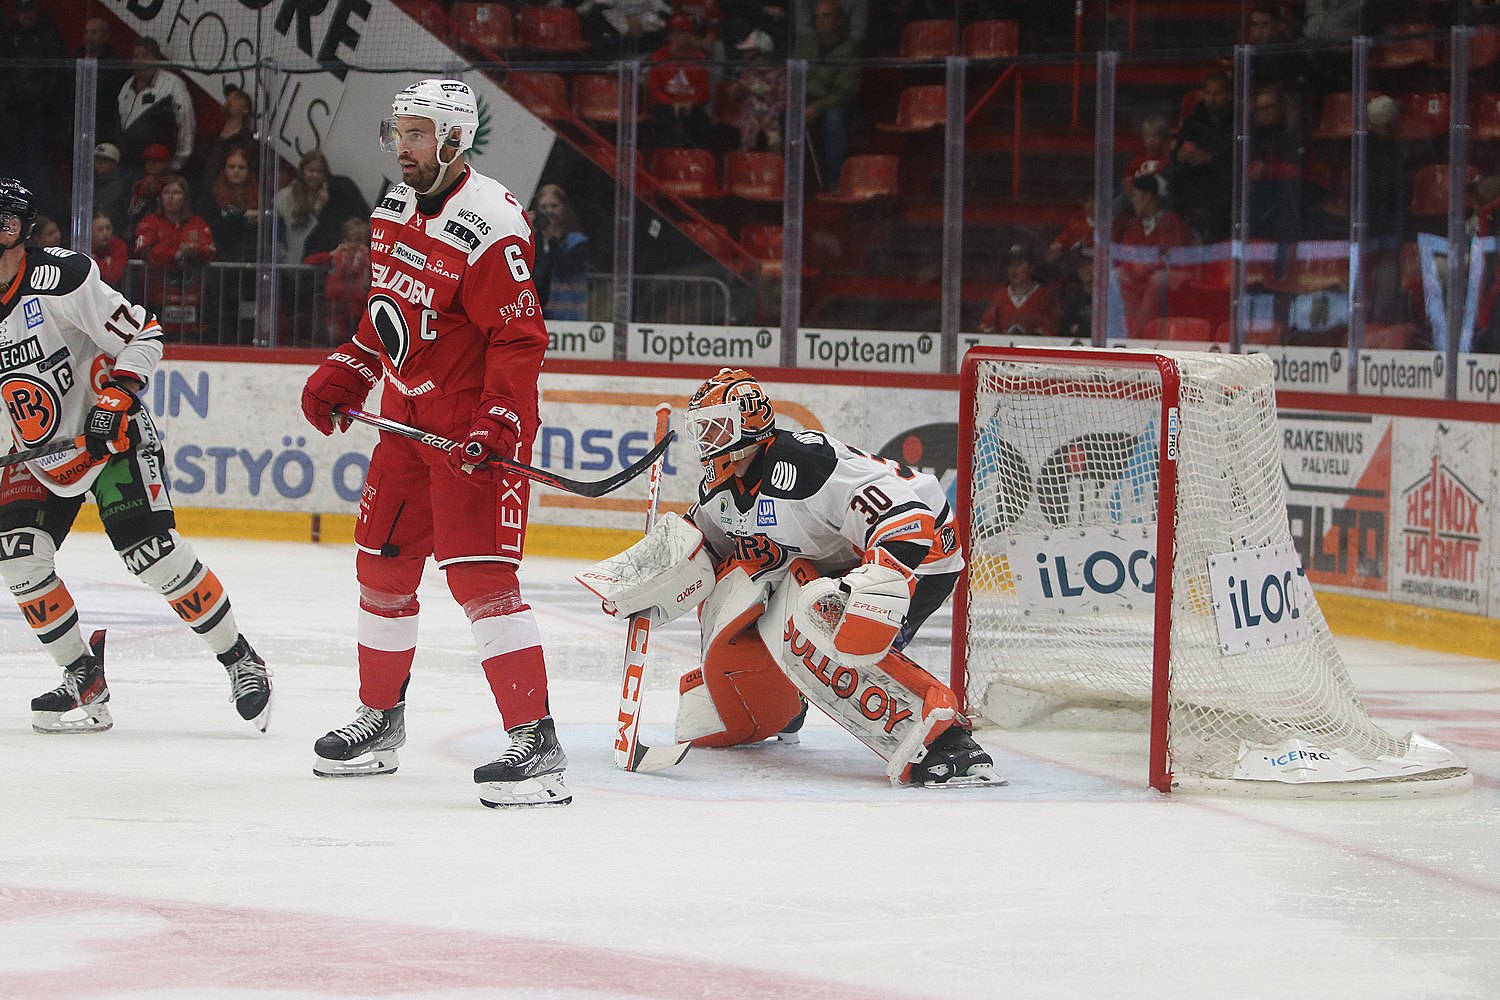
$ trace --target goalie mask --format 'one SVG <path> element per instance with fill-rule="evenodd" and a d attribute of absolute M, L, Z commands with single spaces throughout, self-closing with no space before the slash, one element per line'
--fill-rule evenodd
<path fill-rule="evenodd" d="M 15 178 L 0 178 L 0 240 L 7 241 L 0 244 L 0 251 L 14 249 L 30 237 L 37 221 L 37 210 L 33 193 Z"/>
<path fill-rule="evenodd" d="M 774 412 L 769 398 L 753 377 L 743 370 L 725 368 L 700 386 L 689 401 L 686 417 L 686 429 L 689 437 L 695 442 L 704 471 L 704 487 L 710 491 L 726 481 L 734 464 L 752 453 L 756 446 L 772 437 L 776 431 Z"/>

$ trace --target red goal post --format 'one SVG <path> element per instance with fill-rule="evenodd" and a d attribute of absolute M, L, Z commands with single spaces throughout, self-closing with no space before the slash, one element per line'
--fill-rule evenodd
<path fill-rule="evenodd" d="M 965 356 L 960 381 L 958 516 L 968 564 L 955 593 L 952 681 L 966 712 L 1006 728 L 1066 720 L 1067 724 L 1123 709 L 1149 714 L 1148 780 L 1153 787 L 1248 791 L 1292 796 L 1420 794 L 1468 786 L 1468 773 L 1452 754 L 1418 736 L 1392 737 L 1371 722 L 1350 681 L 1295 553 L 1287 523 L 1271 369 L 1266 357 L 1111 350 L 975 347 Z"/>

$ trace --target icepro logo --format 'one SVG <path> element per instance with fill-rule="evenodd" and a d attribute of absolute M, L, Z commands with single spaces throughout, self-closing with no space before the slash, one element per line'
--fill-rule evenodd
<path fill-rule="evenodd" d="M 762 498 L 757 500 L 757 527 L 776 526 L 777 522 L 774 500 L 770 498 Z"/>
<path fill-rule="evenodd" d="M 0 383 L 0 395 L 15 426 L 21 443 L 28 446 L 38 445 L 48 440 L 55 431 L 61 408 L 61 401 L 52 387 L 43 381 L 21 374 L 6 376 Z"/>
<path fill-rule="evenodd" d="M 31 329 L 39 325 L 43 322 L 42 308 L 39 299 L 32 298 L 24 301 L 23 310 L 26 328 Z"/>
<path fill-rule="evenodd" d="M 1121 525 L 1068 529 L 1041 534 L 1011 536 L 1006 539 L 1006 548 L 1021 607 L 1028 613 L 1073 614 L 1131 610 L 1146 611 L 1153 607 L 1156 586 L 1155 525 Z"/>
<path fill-rule="evenodd" d="M 425 268 L 427 261 L 426 255 L 400 242 L 396 242 L 391 252 L 392 256 L 408 264 L 419 271 Z"/>
<path fill-rule="evenodd" d="M 1237 551 L 1211 556 L 1208 561 L 1211 592 L 1221 651 L 1230 654 L 1269 648 L 1305 639 L 1311 634 L 1306 613 L 1314 601 L 1294 544 L 1289 544 Z"/>

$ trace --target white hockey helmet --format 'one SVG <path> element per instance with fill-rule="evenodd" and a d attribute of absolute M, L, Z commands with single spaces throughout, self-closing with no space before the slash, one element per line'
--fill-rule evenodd
<path fill-rule="evenodd" d="M 456 155 L 472 148 L 478 134 L 479 122 L 476 98 L 471 88 L 460 80 L 434 79 L 423 80 L 402 90 L 393 99 L 391 117 L 382 121 L 380 143 L 382 148 L 393 151 L 396 147 L 396 118 L 405 116 L 425 118 L 433 121 L 437 140 Z M 459 130 L 456 136 L 452 134 L 454 129 Z"/>

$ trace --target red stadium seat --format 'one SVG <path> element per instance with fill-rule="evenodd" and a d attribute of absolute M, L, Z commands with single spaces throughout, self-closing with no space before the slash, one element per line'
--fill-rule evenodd
<path fill-rule="evenodd" d="M 726 154 L 724 163 L 725 173 L 725 186 L 728 192 L 736 197 L 748 200 L 778 202 L 784 200 L 785 164 L 781 154 L 768 152 L 744 152 L 734 151 Z"/>
<path fill-rule="evenodd" d="M 1147 340 L 1163 340 L 1209 342 L 1212 331 L 1208 320 L 1195 317 L 1158 317 L 1148 321 L 1145 326 L 1143 336 Z"/>
<path fill-rule="evenodd" d="M 742 256 L 742 252 L 724 227 L 718 224 L 708 223 L 685 222 L 680 224 L 681 231 L 714 257 L 726 263 L 735 261 Z"/>
<path fill-rule="evenodd" d="M 1249 330 L 1245 331 L 1243 343 L 1266 346 L 1272 346 L 1281 344 L 1283 337 L 1283 330 L 1280 324 L 1275 323 L 1253 325 Z M 1228 343 L 1231 338 L 1231 323 L 1223 323 L 1217 330 L 1215 336 L 1215 343 Z"/>
<path fill-rule="evenodd" d="M 1418 328 L 1410 324 L 1397 324 L 1393 325 L 1371 325 L 1366 328 L 1361 347 L 1374 349 L 1407 350 L 1415 347 L 1418 339 Z"/>
<path fill-rule="evenodd" d="M 1399 112 L 1395 134 L 1397 138 L 1405 140 L 1425 140 L 1448 134 L 1449 127 L 1450 101 L 1449 93 L 1433 91 L 1402 94 L 1397 97 Z"/>
<path fill-rule="evenodd" d="M 1397 37 L 1378 40 L 1371 43 L 1369 66 L 1375 69 L 1402 69 L 1423 64 L 1435 63 L 1437 59 L 1436 42 L 1430 38 L 1403 38 Z M 1400 24 L 1388 26 L 1386 33 L 1394 36 L 1431 34 L 1437 30 L 1432 24 Z"/>
<path fill-rule="evenodd" d="M 1412 177 L 1408 211 L 1412 216 L 1437 217 L 1448 215 L 1449 187 L 1449 166 L 1445 164 L 1434 164 L 1419 168 Z M 1469 183 L 1482 175 L 1478 168 L 1470 166 L 1467 172 Z"/>
<path fill-rule="evenodd" d="M 851 156 L 842 166 L 837 191 L 819 193 L 818 198 L 823 201 L 849 203 L 871 201 L 882 196 L 895 196 L 899 194 L 898 179 L 899 158 L 893 154 Z"/>
<path fill-rule="evenodd" d="M 1470 135 L 1474 140 L 1500 140 L 1500 94 L 1484 93 L 1475 98 L 1474 107 L 1471 117 L 1472 127 Z"/>
<path fill-rule="evenodd" d="M 892 122 L 877 122 L 877 128 L 885 132 L 912 133 L 927 131 L 944 125 L 946 121 L 946 88 L 942 85 L 920 85 L 905 88 L 900 95 L 896 120 Z"/>
<path fill-rule="evenodd" d="M 427 31 L 441 38 L 446 38 L 451 25 L 441 8 L 436 5 L 419 0 L 397 0 L 397 6 Z"/>
<path fill-rule="evenodd" d="M 500 2 L 458 2 L 453 5 L 452 18 L 461 34 L 473 43 L 498 52 L 510 48 L 515 42 L 514 21 L 510 9 Z"/>
<path fill-rule="evenodd" d="M 566 82 L 560 74 L 539 72 L 537 73 L 513 74 L 506 80 L 506 89 L 520 103 L 534 114 L 543 119 L 553 119 L 565 116 L 568 111 L 568 99 Z"/>
<path fill-rule="evenodd" d="M 954 21 L 947 19 L 909 21 L 902 30 L 899 54 L 902 58 L 917 59 L 937 59 L 956 54 L 956 27 Z"/>
<path fill-rule="evenodd" d="M 585 51 L 590 46 L 582 36 L 580 19 L 573 9 L 564 7 L 526 6 L 520 10 L 518 20 L 519 42 L 522 47 L 552 53 L 573 53 Z"/>
<path fill-rule="evenodd" d="M 716 161 L 712 153 L 704 149 L 669 148 L 657 150 L 653 155 L 651 172 L 664 190 L 680 197 L 697 199 L 716 198 L 724 195 L 718 184 Z"/>
<path fill-rule="evenodd" d="M 1019 54 L 1019 22 L 1011 20 L 979 20 L 968 23 L 963 30 L 962 43 L 963 54 L 969 58 L 1007 58 Z"/>
<path fill-rule="evenodd" d="M 576 115 L 586 120 L 597 123 L 617 123 L 619 119 L 618 103 L 619 99 L 619 78 L 613 74 L 585 74 L 575 77 L 573 85 L 573 104 Z"/>

